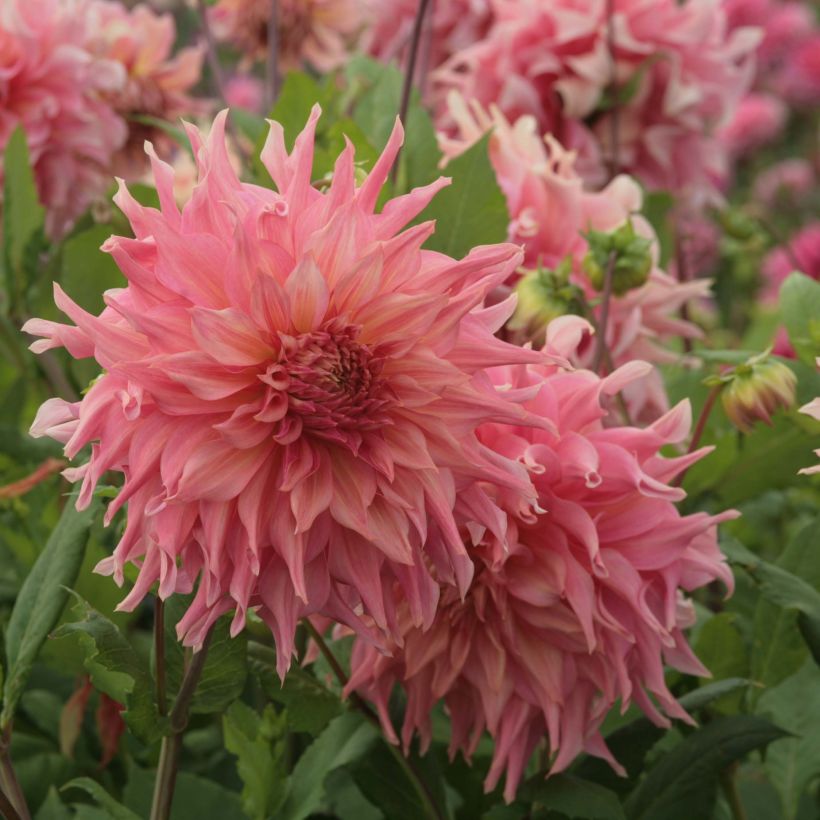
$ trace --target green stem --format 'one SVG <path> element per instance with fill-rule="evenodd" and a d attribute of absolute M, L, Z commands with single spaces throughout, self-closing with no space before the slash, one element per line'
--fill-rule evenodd
<path fill-rule="evenodd" d="M 748 820 L 747 814 L 743 805 L 737 786 L 735 776 L 736 764 L 720 772 L 720 782 L 731 811 L 734 820 Z"/>
<path fill-rule="evenodd" d="M 208 633 L 200 650 L 194 656 L 186 671 L 170 716 L 171 734 L 163 738 L 160 754 L 151 811 L 150 820 L 169 820 L 179 765 L 183 734 L 188 724 L 190 706 L 203 671 L 213 633 L 213 627 Z"/>
<path fill-rule="evenodd" d="M 385 740 L 386 745 L 413 785 L 426 812 L 427 816 L 435 820 L 444 820 L 445 816 L 437 805 L 434 797 L 414 762 L 408 758 L 393 744 Z M 319 632 L 306 617 L 302 622 L 306 630 L 314 641 L 333 671 L 343 689 L 348 684 L 348 677 Z M 381 725 L 377 716 L 355 691 L 349 695 L 350 703 L 381 731 Z"/>
<path fill-rule="evenodd" d="M 723 383 L 713 386 L 705 401 L 700 414 L 687 451 L 687 455 L 695 451 L 699 445 L 703 435 L 707 423 L 715 404 L 720 394 L 724 387 Z M 681 486 L 688 470 L 688 468 L 677 476 L 671 486 Z"/>
<path fill-rule="evenodd" d="M 613 287 L 614 271 L 617 260 L 617 255 L 616 251 L 611 251 L 607 263 L 604 276 L 604 285 L 601 306 L 601 311 L 594 354 L 591 369 L 597 374 L 600 370 L 607 348 L 606 337 Z"/>

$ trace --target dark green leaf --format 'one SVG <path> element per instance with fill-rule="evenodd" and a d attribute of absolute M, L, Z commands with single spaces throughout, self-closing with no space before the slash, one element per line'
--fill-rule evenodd
<path fill-rule="evenodd" d="M 780 289 L 780 308 L 792 345 L 800 358 L 813 367 L 815 358 L 820 354 L 820 284 L 802 273 L 794 272 L 785 281 Z"/>
<path fill-rule="evenodd" d="M 35 816 L 35 820 L 71 820 L 73 814 L 68 807 L 63 804 L 56 789 L 51 787 L 44 802 L 40 807 Z"/>
<path fill-rule="evenodd" d="M 56 638 L 76 633 L 85 652 L 84 664 L 96 688 L 127 707 L 122 715 L 130 729 L 145 743 L 151 743 L 163 734 L 165 723 L 160 719 L 154 694 L 154 682 L 147 668 L 117 626 L 80 599 L 76 610 L 84 619 L 64 625 L 54 633 Z"/>
<path fill-rule="evenodd" d="M 0 725 L 5 726 L 12 720 L 16 706 L 34 661 L 44 641 L 59 619 L 68 597 L 66 589 L 74 584 L 84 557 L 90 526 L 97 512 L 97 502 L 93 501 L 85 511 L 76 512 L 73 497 L 68 499 L 60 519 L 28 576 L 21 589 L 10 618 L 6 633 L 6 654 L 7 666 Z"/>
<path fill-rule="evenodd" d="M 379 736 L 378 730 L 361 716 L 352 712 L 347 712 L 334 719 L 323 733 L 315 740 L 298 761 L 291 776 L 288 797 L 276 820 L 302 820 L 316 811 L 321 806 L 324 795 L 324 780 L 330 772 L 354 762 L 367 753 Z"/>
<path fill-rule="evenodd" d="M 68 239 L 63 246 L 62 271 L 62 286 L 71 298 L 87 311 L 97 314 L 104 308 L 103 295 L 105 290 L 126 286 L 126 281 L 110 254 L 102 252 L 99 247 L 111 236 L 111 229 L 104 225 L 96 225 L 91 228 Z"/>
<path fill-rule="evenodd" d="M 550 811 L 559 812 L 569 818 L 580 818 L 584 820 L 625 820 L 625 816 L 619 800 L 615 793 L 595 783 L 567 774 L 557 774 L 546 779 L 538 777 L 527 782 L 519 792 L 519 798 L 529 802 L 537 802 Z"/>
<path fill-rule="evenodd" d="M 73 780 L 63 786 L 62 790 L 66 791 L 70 789 L 81 789 L 91 796 L 99 806 L 103 808 L 113 820 L 140 820 L 139 816 L 114 799 L 99 783 L 87 777 L 81 777 Z"/>
<path fill-rule="evenodd" d="M 223 730 L 225 747 L 238 758 L 237 769 L 244 785 L 242 800 L 244 811 L 255 820 L 264 820 L 268 817 L 275 816 L 285 797 L 287 788 L 287 773 L 285 765 L 286 743 L 285 717 L 277 715 L 273 706 L 266 707 L 260 719 L 258 713 L 241 702 L 234 702 L 223 717 Z"/>
<path fill-rule="evenodd" d="M 436 231 L 427 243 L 427 247 L 459 259 L 477 246 L 501 242 L 506 239 L 509 219 L 506 202 L 498 184 L 487 154 L 489 134 L 448 164 L 445 173 L 452 178 L 452 184 L 440 191 L 418 220 L 436 219 Z"/>
<path fill-rule="evenodd" d="M 759 717 L 743 715 L 717 719 L 691 734 L 665 754 L 649 773 L 626 803 L 627 816 L 632 820 L 690 820 L 695 817 L 710 817 L 715 802 L 717 778 L 721 771 L 753 750 L 760 749 L 787 734 L 782 729 Z"/>

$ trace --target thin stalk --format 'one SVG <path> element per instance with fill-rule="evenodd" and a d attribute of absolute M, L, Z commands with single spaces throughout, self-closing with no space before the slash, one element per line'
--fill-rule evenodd
<path fill-rule="evenodd" d="M 720 772 L 720 782 L 731 811 L 734 820 L 748 820 L 748 817 L 739 794 L 735 778 L 736 764 Z"/>
<path fill-rule="evenodd" d="M 170 715 L 171 734 L 163 738 L 160 754 L 151 811 L 150 820 L 169 820 L 179 766 L 183 735 L 188 723 L 190 706 L 204 668 L 213 633 L 213 627 L 208 633 L 199 652 L 195 654 L 185 673 L 181 686 Z"/>
<path fill-rule="evenodd" d="M 414 762 L 406 757 L 394 744 L 385 741 L 386 745 L 413 785 L 429 817 L 435 820 L 444 820 L 444 815 L 437 805 L 435 799 Z M 302 623 L 333 671 L 340 685 L 344 688 L 348 682 L 348 677 L 319 632 L 306 617 Z M 381 731 L 381 726 L 378 718 L 366 703 L 354 691 L 349 697 L 350 703 Z"/>
<path fill-rule="evenodd" d="M 10 800 L 0 788 L 0 814 L 7 820 L 21 820 L 19 813 L 16 810 Z"/>
<path fill-rule="evenodd" d="M 417 11 L 412 32 L 399 109 L 399 119 L 405 125 L 409 108 L 423 25 L 424 20 L 430 0 L 419 0 Z M 394 185 L 398 173 L 400 152 L 398 153 L 391 172 L 391 181 Z"/>
<path fill-rule="evenodd" d="M 617 252 L 611 251 L 605 271 L 600 320 L 599 319 L 596 345 L 591 368 L 595 373 L 599 372 L 607 348 L 606 337 L 613 286 L 614 270 L 617 259 Z"/>
<path fill-rule="evenodd" d="M 678 281 L 682 283 L 689 281 L 688 261 L 686 253 L 685 242 L 686 238 L 683 234 L 679 224 L 675 239 L 675 255 Z M 680 309 L 680 316 L 685 321 L 689 321 L 689 314 L 688 303 L 683 303 Z M 687 337 L 682 338 L 684 350 L 687 354 L 692 352 L 693 348 L 691 339 Z"/>
<path fill-rule="evenodd" d="M 200 23 L 206 46 L 206 55 L 217 94 L 223 106 L 227 106 L 225 91 L 225 85 L 220 62 L 217 54 L 216 43 L 209 22 L 205 0 L 197 0 L 197 7 Z"/>
<path fill-rule="evenodd" d="M 16 813 L 17 817 L 21 820 L 32 820 L 28 807 L 27 802 L 12 762 L 10 755 L 11 731 L 11 725 L 7 725 L 0 740 L 0 785 L 4 794 Z"/>
<path fill-rule="evenodd" d="M 687 455 L 695 451 L 698 447 L 702 438 L 707 423 L 716 402 L 724 387 L 723 383 L 712 387 L 704 403 L 699 416 L 687 451 Z M 687 470 L 679 474 L 672 484 L 672 486 L 679 486 L 683 483 Z"/>
<path fill-rule="evenodd" d="M 164 717 L 167 713 L 165 640 L 164 629 L 164 601 L 157 595 L 155 600 L 154 619 L 155 672 L 156 682 L 156 697 L 159 714 Z"/>
<path fill-rule="evenodd" d="M 279 78 L 278 67 L 279 53 L 278 8 L 278 0 L 269 0 L 269 14 L 267 24 L 267 55 L 266 78 L 266 115 L 270 112 L 278 97 L 279 91 Z"/>
<path fill-rule="evenodd" d="M 612 106 L 609 121 L 611 156 L 609 161 L 611 178 L 616 177 L 620 170 L 619 156 L 620 148 L 619 144 L 620 138 L 619 108 L 617 74 L 615 51 L 614 12 L 614 0 L 607 0 L 607 46 L 610 62 L 610 97 L 612 101 Z"/>

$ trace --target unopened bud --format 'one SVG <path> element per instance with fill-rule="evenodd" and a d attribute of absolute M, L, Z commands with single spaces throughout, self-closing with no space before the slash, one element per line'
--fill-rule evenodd
<path fill-rule="evenodd" d="M 620 296 L 632 289 L 639 287 L 646 282 L 652 268 L 651 240 L 636 234 L 632 222 L 628 221 L 610 234 L 592 230 L 586 236 L 589 248 L 583 262 L 583 268 L 594 288 L 600 291 L 604 288 L 607 267 L 614 254 L 614 265 L 612 275 L 612 292 Z"/>
<path fill-rule="evenodd" d="M 554 270 L 542 268 L 526 272 L 519 281 L 516 288 L 518 299 L 516 310 L 508 323 L 508 328 L 522 341 L 530 341 L 539 346 L 544 341 L 546 327 L 551 320 L 566 314 L 580 312 L 582 294 L 577 286 L 570 283 L 569 278 L 572 265 L 571 257 L 567 257 Z"/>
<path fill-rule="evenodd" d="M 746 433 L 750 432 L 756 422 L 760 421 L 771 425 L 771 417 L 779 409 L 788 409 L 794 406 L 797 379 L 789 367 L 775 359 L 769 358 L 768 351 L 760 355 L 752 358 L 719 378 L 727 384 L 722 393 L 722 403 L 727 416 L 739 430 Z"/>

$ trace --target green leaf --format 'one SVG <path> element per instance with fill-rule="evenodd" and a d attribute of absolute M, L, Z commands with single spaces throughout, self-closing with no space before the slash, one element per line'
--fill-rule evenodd
<path fill-rule="evenodd" d="M 691 734 L 665 754 L 649 773 L 626 803 L 627 816 L 632 820 L 690 820 L 695 817 L 710 817 L 715 801 L 718 774 L 724 769 L 747 754 L 785 736 L 786 732 L 762 718 L 746 715 L 738 715 L 717 719 Z"/>
<path fill-rule="evenodd" d="M 93 227 L 68 239 L 63 247 L 61 283 L 63 287 L 70 297 L 87 311 L 97 314 L 104 308 L 103 294 L 107 289 L 124 287 L 127 283 L 111 255 L 100 250 L 101 244 L 111 237 L 111 229 L 104 225 L 94 225 Z"/>
<path fill-rule="evenodd" d="M 738 617 L 736 613 L 722 612 L 709 619 L 701 629 L 694 647 L 695 654 L 710 672 L 714 680 L 745 678 L 749 673 L 749 660 L 745 641 L 737 625 Z M 736 711 L 740 704 L 741 693 L 735 689 L 734 696 L 725 699 L 720 705 L 720 711 Z"/>
<path fill-rule="evenodd" d="M 55 626 L 66 603 L 68 595 L 66 588 L 73 585 L 83 561 L 90 528 L 99 506 L 94 500 L 86 510 L 78 513 L 74 506 L 74 498 L 70 497 L 57 524 L 22 587 L 9 620 L 5 638 L 7 667 L 0 726 L 5 727 L 10 723 L 34 661 L 49 633 Z"/>
<path fill-rule="evenodd" d="M 99 783 L 87 777 L 81 777 L 70 781 L 62 787 L 63 792 L 70 789 L 81 789 L 91 796 L 96 802 L 101 807 L 108 813 L 113 820 L 140 820 L 139 816 L 114 799 Z"/>
<path fill-rule="evenodd" d="M 551 811 L 559 812 L 569 818 L 580 818 L 584 820 L 627 820 L 618 797 L 615 793 L 595 783 L 567 774 L 558 774 L 548 778 L 538 777 L 527 782 L 519 792 L 519 798 L 529 802 L 538 802 Z"/>
<path fill-rule="evenodd" d="M 275 651 L 263 645 L 253 642 L 248 646 L 252 661 L 251 667 L 259 679 L 265 694 L 272 700 L 285 706 L 288 726 L 293 732 L 306 732 L 315 736 L 321 733 L 331 720 L 343 712 L 344 708 L 338 696 L 321 684 L 310 672 L 298 667 L 292 667 L 288 673 L 284 682 L 280 682 L 275 670 L 276 660 Z"/>
<path fill-rule="evenodd" d="M 426 247 L 460 259 L 476 246 L 502 242 L 506 239 L 509 219 L 506 202 L 497 181 L 488 157 L 488 145 L 489 135 L 485 135 L 480 141 L 447 165 L 446 175 L 452 178 L 452 184 L 439 192 L 417 221 L 436 220 L 436 231 L 427 242 Z"/>
<path fill-rule="evenodd" d="M 780 290 L 780 309 L 791 342 L 800 359 L 813 367 L 816 356 L 820 355 L 820 284 L 802 273 L 793 272 L 784 282 Z"/>
<path fill-rule="evenodd" d="M 238 758 L 237 769 L 244 785 L 242 800 L 244 811 L 255 820 L 264 820 L 268 817 L 275 816 L 286 796 L 287 784 L 286 757 L 286 722 L 283 715 L 277 716 L 275 709 L 271 706 L 266 707 L 260 720 L 258 713 L 241 702 L 235 702 L 223 717 L 223 730 L 225 747 Z"/>
<path fill-rule="evenodd" d="M 378 730 L 361 716 L 352 712 L 346 712 L 331 722 L 326 729 L 311 745 L 297 762 L 290 779 L 288 796 L 276 820 L 302 820 L 318 810 L 323 800 L 325 779 L 330 772 L 354 762 L 368 752 L 379 736 Z"/>
<path fill-rule="evenodd" d="M 153 679 L 145 665 L 116 625 L 95 610 L 78 596 L 79 603 L 75 609 L 84 619 L 65 624 L 55 632 L 56 639 L 76 633 L 85 652 L 84 664 L 95 687 L 127 708 L 121 715 L 133 733 L 145 743 L 153 742 L 163 735 L 165 720 L 161 721 L 155 700 Z"/>
<path fill-rule="evenodd" d="M 780 726 L 792 733 L 794 737 L 786 738 L 773 745 L 766 753 L 765 768 L 771 780 L 781 796 L 784 820 L 794 820 L 797 816 L 799 803 L 807 785 L 820 773 L 820 669 L 812 663 L 806 663 L 799 672 L 763 694 L 758 704 L 758 713 L 769 717 Z"/>
<path fill-rule="evenodd" d="M 39 201 L 33 171 L 31 166 L 25 132 L 19 125 L 12 133 L 5 147 L 3 162 L 4 170 L 3 197 L 3 264 L 5 275 L 5 287 L 8 294 L 20 294 L 26 286 L 19 279 L 27 248 L 41 230 L 44 223 L 45 211 Z"/>
<path fill-rule="evenodd" d="M 73 814 L 68 807 L 63 804 L 56 789 L 52 786 L 49 790 L 45 800 L 35 815 L 35 820 L 71 820 Z"/>

